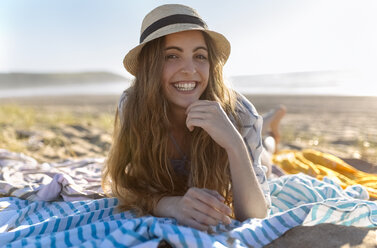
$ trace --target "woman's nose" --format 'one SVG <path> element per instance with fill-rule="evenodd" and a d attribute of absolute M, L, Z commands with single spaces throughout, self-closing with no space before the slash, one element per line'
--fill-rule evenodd
<path fill-rule="evenodd" d="M 191 59 L 185 59 L 183 62 L 183 63 L 182 67 L 181 72 L 189 74 L 193 74 L 197 72 L 196 69 L 196 67 L 194 61 Z"/>

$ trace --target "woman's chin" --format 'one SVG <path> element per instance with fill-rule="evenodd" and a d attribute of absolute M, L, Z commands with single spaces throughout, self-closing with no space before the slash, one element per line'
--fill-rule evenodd
<path fill-rule="evenodd" d="M 176 103 L 172 103 L 171 105 L 173 108 L 185 110 L 192 104 L 198 100 L 194 99 L 193 100 L 185 101 L 181 101 Z"/>

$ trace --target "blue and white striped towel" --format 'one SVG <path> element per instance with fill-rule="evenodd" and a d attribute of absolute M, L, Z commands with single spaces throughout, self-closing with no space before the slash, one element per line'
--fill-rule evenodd
<path fill-rule="evenodd" d="M 74 246 L 87 247 L 156 247 L 163 240 L 175 247 L 243 247 L 247 246 L 262 247 L 279 237 L 288 230 L 299 225 L 315 225 L 321 223 L 331 223 L 343 225 L 351 225 L 363 227 L 377 227 L 377 203 L 368 200 L 368 195 L 363 187 L 356 185 L 343 190 L 334 182 L 329 179 L 321 181 L 302 174 L 297 175 L 289 175 L 270 181 L 272 206 L 270 217 L 263 219 L 249 219 L 243 222 L 234 221 L 228 226 L 219 225 L 213 228 L 213 232 L 208 233 L 185 227 L 176 224 L 175 220 L 171 219 L 148 216 L 137 218 L 130 212 L 120 213 L 116 211 L 117 199 L 113 198 L 71 202 L 34 202 L 12 197 L 0 198 L 0 247 L 70 247 Z"/>

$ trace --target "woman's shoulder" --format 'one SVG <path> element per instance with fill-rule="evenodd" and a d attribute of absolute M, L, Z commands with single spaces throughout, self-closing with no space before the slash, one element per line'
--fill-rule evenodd
<path fill-rule="evenodd" d="M 131 90 L 131 88 L 127 88 L 129 89 L 124 90 L 122 94 L 119 99 L 118 106 L 118 111 L 119 117 L 122 123 L 123 119 L 123 117 L 124 113 L 123 115 L 124 108 L 127 102 L 127 100 L 129 97 Z"/>
<path fill-rule="evenodd" d="M 247 98 L 242 94 L 238 92 L 235 91 L 236 97 L 236 111 L 242 119 L 245 119 L 246 118 L 250 120 L 250 119 L 254 119 L 256 120 L 260 118 L 261 118 L 257 111 L 255 107 L 248 98 Z"/>
<path fill-rule="evenodd" d="M 126 102 L 127 102 L 127 100 L 131 90 L 131 88 L 127 88 L 127 89 L 123 91 L 122 95 L 120 96 L 118 106 L 118 110 L 121 110 Z"/>

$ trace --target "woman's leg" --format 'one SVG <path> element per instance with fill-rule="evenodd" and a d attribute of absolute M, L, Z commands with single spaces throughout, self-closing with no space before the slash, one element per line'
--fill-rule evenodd
<path fill-rule="evenodd" d="M 272 158 L 273 154 L 277 152 L 278 148 L 278 145 L 280 141 L 280 132 L 279 128 L 281 119 L 283 118 L 286 112 L 286 106 L 281 105 L 276 108 L 263 115 L 263 125 L 262 130 L 263 142 L 264 148 L 261 155 L 262 164 L 267 166 L 267 177 L 270 177 L 272 173 L 280 176 L 284 173 L 272 164 Z"/>
<path fill-rule="evenodd" d="M 262 116 L 263 118 L 262 136 L 266 138 L 270 135 L 275 141 L 275 147 L 273 153 L 277 152 L 278 145 L 280 141 L 280 131 L 279 129 L 281 120 L 284 116 L 286 112 L 286 107 L 283 105 L 279 105 L 278 107 L 270 111 Z"/>

